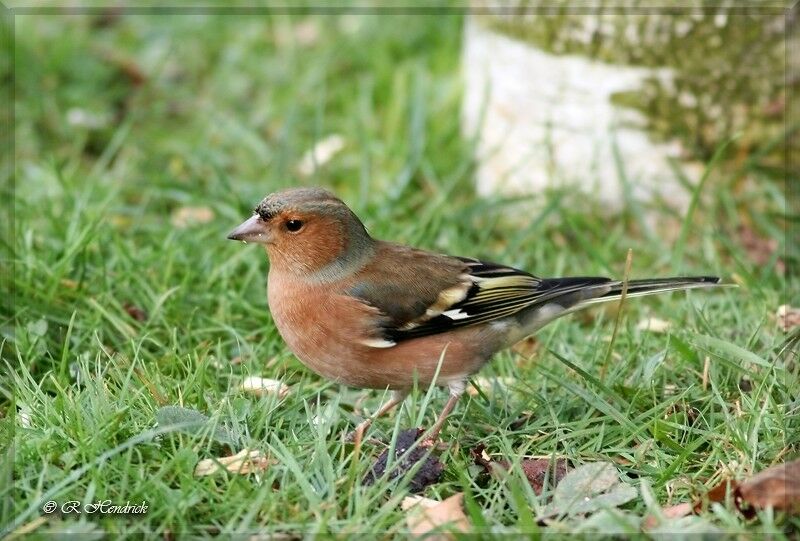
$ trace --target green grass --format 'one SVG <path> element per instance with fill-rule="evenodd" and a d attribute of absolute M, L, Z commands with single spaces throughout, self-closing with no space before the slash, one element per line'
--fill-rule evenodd
<path fill-rule="evenodd" d="M 742 287 L 629 301 L 607 364 L 605 360 L 615 320 L 614 310 L 571 316 L 540 331 L 538 353 L 530 360 L 508 351 L 497 356 L 481 375 L 514 378 L 510 392 L 484 392 L 461 402 L 445 431 L 444 480 L 425 491 L 433 499 L 465 491 L 467 512 L 477 530 L 498 533 L 532 529 L 545 501 L 532 492 L 517 467 L 502 481 L 479 476 L 469 451 L 481 442 L 491 454 L 517 461 L 527 455 L 564 456 L 574 464 L 612 460 L 662 506 L 689 500 L 712 486 L 727 467 L 739 478 L 798 455 L 798 366 L 775 353 L 785 338 L 772 317 L 779 305 L 799 302 L 794 283 L 776 270 L 776 259 L 786 247 L 786 199 L 779 184 L 752 171 L 723 166 L 711 169 L 689 220 L 654 203 L 649 209 L 630 201 L 621 215 L 609 215 L 587 198 L 563 190 L 528 200 L 475 197 L 471 144 L 459 133 L 461 17 L 126 16 L 102 26 L 96 16 L 17 16 L 14 232 L 4 252 L 4 272 L 13 261 L 13 298 L 4 290 L 0 438 L 5 446 L 3 468 L 14 484 L 1 484 L 3 524 L 46 532 L 195 534 L 405 532 L 404 485 L 362 487 L 359 482 L 383 447 L 368 443 L 357 458 L 340 437 L 358 422 L 357 401 L 374 412 L 383 394 L 337 387 L 311 373 L 286 349 L 270 317 L 265 296 L 266 258 L 260 249 L 224 240 L 226 235 L 268 191 L 299 184 L 325 184 L 351 204 L 375 236 L 450 253 L 486 257 L 545 275 L 622 275 L 627 249 L 634 249 L 632 278 L 684 273 L 717 274 Z M 181 405 L 201 411 L 229 430 L 239 448 L 259 449 L 277 461 L 261 475 L 193 477 L 196 461 L 226 452 L 214 439 L 156 427 L 155 413 L 162 405 Z M 418 390 L 395 415 L 380 420 L 369 433 L 388 443 L 399 429 L 431 423 L 446 393 Z M 150 511 L 141 517 L 51 516 L 37 524 L 44 501 L 147 501 Z M 701 516 L 725 532 L 798 532 L 800 521 L 778 513 L 762 512 L 751 522 L 721 504 Z M 299 179 L 294 166 L 314 141 L 333 133 L 343 135 L 347 147 L 311 179 Z M 735 232 L 742 223 L 781 243 L 767 264 L 753 264 Z M 287 398 L 243 396 L 236 388 L 247 374 L 278 378 L 292 387 Z M 182 228 L 170 223 L 174 211 L 186 206 L 210 208 L 214 219 Z M 650 315 L 673 322 L 669 334 L 637 331 L 637 322 Z M 68 111 L 78 108 L 102 120 L 96 129 L 70 123 Z M 585 519 L 563 519 L 541 531 L 575 532 L 587 527 Z M 302 23 L 317 28 L 312 44 L 290 37 Z M 649 507 L 642 496 L 623 507 L 630 516 L 643 516 Z M 147 77 L 139 86 L 123 73 L 130 62 Z M 658 225 L 649 233 L 641 216 L 655 214 Z M 146 312 L 144 322 L 132 318 L 130 306 Z M 709 358 L 708 383 L 703 387 L 704 359 Z M 520 427 L 513 423 L 523 414 L 533 414 Z"/>

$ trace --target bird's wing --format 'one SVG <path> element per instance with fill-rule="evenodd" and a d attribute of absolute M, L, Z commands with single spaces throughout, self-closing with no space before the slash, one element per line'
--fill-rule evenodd
<path fill-rule="evenodd" d="M 374 327 L 380 339 L 374 341 L 372 337 L 367 340 L 386 347 L 394 343 L 391 333 L 413 323 L 436 316 L 465 297 L 472 286 L 472 282 L 467 275 L 468 266 L 459 259 L 391 243 L 379 242 L 375 258 L 354 276 L 352 283 L 347 286 L 345 293 L 378 310 L 380 315 Z"/>
<path fill-rule="evenodd" d="M 396 245 L 387 245 L 382 248 L 391 250 L 392 257 L 377 257 L 375 261 L 392 261 L 392 266 L 367 268 L 348 294 L 380 310 L 383 316 L 377 330 L 380 334 L 380 340 L 368 340 L 374 347 L 389 347 L 403 340 L 445 332 L 456 328 L 484 323 L 508 317 L 539 303 L 544 304 L 556 296 L 606 279 L 570 279 L 556 285 L 550 280 L 543 280 L 526 272 L 510 267 L 473 259 L 437 255 Z"/>
<path fill-rule="evenodd" d="M 387 328 L 385 332 L 394 341 L 440 333 L 456 328 L 484 323 L 510 316 L 531 305 L 540 295 L 538 291 L 541 279 L 521 270 L 506 266 L 470 258 L 455 258 L 466 266 L 460 277 L 462 281 L 460 287 L 443 291 L 436 303 L 421 316 L 405 322 L 393 328 Z"/>

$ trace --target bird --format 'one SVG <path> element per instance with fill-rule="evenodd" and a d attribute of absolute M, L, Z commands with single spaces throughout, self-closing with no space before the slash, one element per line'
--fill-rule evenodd
<path fill-rule="evenodd" d="M 542 278 L 520 269 L 475 258 L 446 255 L 373 238 L 357 215 L 333 193 L 320 187 L 296 187 L 269 194 L 255 207 L 253 214 L 228 235 L 228 239 L 263 245 L 269 260 L 267 299 L 274 323 L 287 346 L 305 366 L 321 376 L 344 385 L 392 392 L 376 412 L 359 423 L 351 436 L 359 444 L 373 421 L 403 402 L 416 383 L 447 387 L 450 397 L 426 435 L 436 442 L 448 417 L 464 392 L 469 378 L 481 369 L 496 353 L 528 337 L 557 318 L 595 304 L 671 291 L 713 287 L 721 283 L 718 276 L 701 276 L 624 280 L 589 276 Z"/>

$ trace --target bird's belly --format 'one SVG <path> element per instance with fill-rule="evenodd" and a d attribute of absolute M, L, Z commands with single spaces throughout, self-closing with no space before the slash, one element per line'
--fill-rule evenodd
<path fill-rule="evenodd" d="M 474 327 L 443 334 L 434 335 L 403 341 L 390 348 L 380 349 L 372 348 L 362 360 L 362 369 L 369 377 L 369 384 L 362 386 L 376 388 L 408 389 L 416 383 L 424 388 L 434 381 L 439 385 L 445 386 L 454 381 L 462 381 L 480 369 L 491 357 L 497 348 L 486 342 L 483 330 Z"/>
<path fill-rule="evenodd" d="M 427 337 L 403 342 L 390 348 L 357 347 L 330 339 L 325 347 L 304 337 L 298 338 L 295 332 L 293 336 L 285 338 L 290 349 L 309 369 L 326 378 L 354 387 L 380 389 L 410 389 L 415 382 L 424 387 L 436 380 L 437 384 L 445 386 L 452 381 L 461 381 L 477 371 L 491 357 L 482 353 L 481 348 L 460 341 L 454 336 L 449 340 L 444 337 Z"/>

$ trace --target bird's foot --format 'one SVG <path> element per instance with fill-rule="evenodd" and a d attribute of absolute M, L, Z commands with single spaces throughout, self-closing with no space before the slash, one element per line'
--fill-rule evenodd
<path fill-rule="evenodd" d="M 353 443 L 356 447 L 360 447 L 363 442 L 367 430 L 371 424 L 371 420 L 365 420 L 358 424 L 356 428 L 345 435 L 345 443 Z M 370 443 L 380 443 L 380 441 L 373 438 L 366 440 Z"/>
<path fill-rule="evenodd" d="M 437 435 L 427 435 L 423 434 L 423 438 L 420 443 L 420 446 L 427 448 L 434 449 L 441 451 L 447 450 L 451 445 L 444 441 Z"/>
<path fill-rule="evenodd" d="M 353 443 L 359 446 L 362 441 L 364 433 L 364 429 L 361 429 L 361 425 L 359 425 L 353 430 L 352 430 L 345 435 L 344 441 L 347 443 Z"/>

